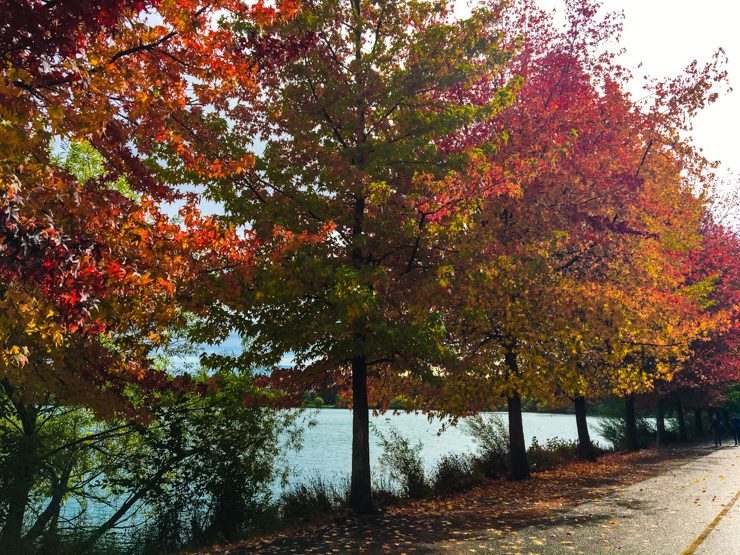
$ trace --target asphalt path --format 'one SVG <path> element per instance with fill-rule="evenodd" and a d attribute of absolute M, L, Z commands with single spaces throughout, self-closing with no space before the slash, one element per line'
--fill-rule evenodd
<path fill-rule="evenodd" d="M 699 555 L 740 555 L 740 447 L 726 445 L 720 448 L 709 446 L 697 447 L 698 457 L 683 465 L 673 468 L 654 477 L 623 488 L 605 497 L 588 500 L 570 511 L 541 520 L 534 525 L 516 530 L 490 530 L 488 534 L 452 545 L 427 545 L 423 552 L 464 554 L 477 553 L 511 553 L 549 555 L 578 553 L 582 554 Z"/>

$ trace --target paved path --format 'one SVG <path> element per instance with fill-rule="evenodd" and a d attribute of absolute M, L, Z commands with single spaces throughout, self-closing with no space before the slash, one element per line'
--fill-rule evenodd
<path fill-rule="evenodd" d="M 604 498 L 591 500 L 566 513 L 547 518 L 529 527 L 506 531 L 490 530 L 474 539 L 453 543 L 420 546 L 420 552 L 465 554 L 476 553 L 515 553 L 548 555 L 566 553 L 596 554 L 607 553 L 658 555 L 740 555 L 740 447 L 726 446 L 719 449 L 707 447 L 697 448 L 707 454 L 655 477 L 624 488 Z"/>
<path fill-rule="evenodd" d="M 518 482 L 495 480 L 462 495 L 388 507 L 372 516 L 360 518 L 340 514 L 332 521 L 314 527 L 306 526 L 230 545 L 214 546 L 206 552 L 235 555 L 334 554 L 381 555 L 502 554 L 553 554 L 740 555 L 740 447 L 727 446 L 720 449 L 698 445 L 679 445 L 671 448 L 605 455 L 595 463 L 574 462 L 551 471 L 537 473 L 529 480 Z"/>

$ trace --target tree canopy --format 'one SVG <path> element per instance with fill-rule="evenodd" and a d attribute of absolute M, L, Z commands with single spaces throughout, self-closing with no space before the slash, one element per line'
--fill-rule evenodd
<path fill-rule="evenodd" d="M 712 200 L 717 176 L 687 135 L 694 114 L 715 100 L 727 77 L 721 50 L 705 65 L 694 61 L 676 78 L 650 82 L 645 102 L 627 93 L 631 72 L 617 62 L 621 20 L 594 0 L 567 0 L 564 27 L 531 0 L 480 1 L 466 17 L 457 17 L 452 0 L 286 0 L 274 2 L 142 0 L 71 1 L 9 0 L 0 9 L 0 381 L 15 407 L 52 403 L 87 407 L 106 417 L 155 418 L 158 405 L 171 396 L 216 395 L 238 374 L 245 406 L 295 406 L 306 392 L 334 388 L 353 410 L 352 506 L 356 512 L 371 512 L 368 410 L 401 398 L 406 406 L 457 417 L 507 401 L 513 476 L 528 476 L 521 415 L 523 396 L 576 405 L 582 444 L 588 443 L 584 399 L 619 395 L 631 405 L 637 393 L 680 396 L 689 404 L 713 403 L 738 377 L 738 230 L 721 224 Z M 157 356 L 178 342 L 218 345 L 234 333 L 244 344 L 240 353 L 198 353 L 206 371 L 196 376 L 157 364 Z M 217 203 L 220 213 L 203 213 L 203 201 Z"/>

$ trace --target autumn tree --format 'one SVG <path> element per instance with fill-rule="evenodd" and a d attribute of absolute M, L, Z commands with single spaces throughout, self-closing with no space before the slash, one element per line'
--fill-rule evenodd
<path fill-rule="evenodd" d="M 690 407 L 695 411 L 696 430 L 699 435 L 703 434 L 701 411 L 706 407 L 719 406 L 722 401 L 724 391 L 740 380 L 740 369 L 738 365 L 738 325 L 737 302 L 740 286 L 738 266 L 740 243 L 736 233 L 717 222 L 711 213 L 707 213 L 702 226 L 700 247 L 693 252 L 687 261 L 687 272 L 692 283 L 707 289 L 703 309 L 718 320 L 717 325 L 692 342 L 690 354 L 682 365 L 681 371 L 670 381 L 658 381 L 653 394 L 657 407 L 658 442 L 662 443 L 665 438 L 664 416 L 667 402 L 672 402 L 676 408 L 681 438 L 686 439 L 687 427 L 683 414 L 683 406 Z"/>
<path fill-rule="evenodd" d="M 295 10 L 288 1 L 275 8 L 231 2 L 42 2 L 19 0 L 2 3 L 0 30 L 0 370 L 0 380 L 28 435 L 33 433 L 39 405 L 63 404 L 88 406 L 105 418 L 123 414 L 148 419 L 164 390 L 177 395 L 206 388 L 188 376 L 175 376 L 152 363 L 151 356 L 170 341 L 171 332 L 199 316 L 208 292 L 248 282 L 251 242 L 232 226 L 198 212 L 196 195 L 186 195 L 188 182 L 169 178 L 178 170 L 209 177 L 227 167 L 245 167 L 251 158 L 228 159 L 213 140 L 221 130 L 212 100 L 215 91 L 253 89 L 251 57 L 228 57 L 234 46 L 229 35 L 220 34 L 211 26 L 219 14 L 232 10 L 254 21 L 271 21 Z M 28 456 L 29 441 L 18 441 L 10 457 L 28 462 L 6 485 L 7 512 L 1 540 L 11 546 L 19 541 L 30 491 L 41 460 Z M 168 152 L 179 152 L 180 165 L 167 173 L 151 161 Z M 172 221 L 163 208 L 167 201 L 181 206 L 179 221 Z"/>
<path fill-rule="evenodd" d="M 471 103 L 468 97 L 498 70 L 506 55 L 498 48 L 498 15 L 495 9 L 479 8 L 467 20 L 454 19 L 448 2 L 328 1 L 305 1 L 298 16 L 260 31 L 239 18 L 225 22 L 225 29 L 255 44 L 256 65 L 265 67 L 259 53 L 274 44 L 297 43 L 296 49 L 280 62 L 280 71 L 258 71 L 261 104 L 255 108 L 261 131 L 254 168 L 211 185 L 208 193 L 224 203 L 229 221 L 249 227 L 260 246 L 256 253 L 252 286 L 217 301 L 206 327 L 225 321 L 245 339 L 249 347 L 239 360 L 275 364 L 288 354 L 293 360 L 289 372 L 272 371 L 271 386 L 296 394 L 330 382 L 349 387 L 353 416 L 352 508 L 360 514 L 372 510 L 368 426 L 368 383 L 385 375 L 417 375 L 432 371 L 432 363 L 440 358 L 441 329 L 433 298 L 439 262 L 481 197 L 508 194 L 505 176 L 494 165 L 480 162 L 488 141 L 461 145 L 451 143 L 459 129 L 492 118 L 510 98 L 510 84 L 502 81 L 495 94 Z"/>
<path fill-rule="evenodd" d="M 150 366 L 149 353 L 167 339 L 168 328 L 184 325 L 186 314 L 201 311 L 203 291 L 248 281 L 250 239 L 214 217 L 200 215 L 192 183 L 231 171 L 241 171 L 252 163 L 246 151 L 234 158 L 218 147 L 227 95 L 242 90 L 244 98 L 254 92 L 254 58 L 237 50 L 231 34 L 217 32 L 216 18 L 232 12 L 257 24 L 293 14 L 296 5 L 284 1 L 275 7 L 237 2 L 108 1 L 102 2 L 43 2 L 16 0 L 3 3 L 0 48 L 3 64 L 0 82 L 0 276 L 0 338 L 0 374 L 27 394 L 51 392 L 64 399 L 110 410 L 124 408 L 116 399 L 129 383 L 152 389 L 185 386 L 185 379 L 174 382 Z M 53 158 L 64 144 L 87 149 L 96 162 L 96 171 L 87 176 Z M 164 209 L 167 202 L 180 206 L 180 222 L 173 222 Z M 163 168 L 155 163 L 176 152 L 178 164 Z"/>
<path fill-rule="evenodd" d="M 507 70 L 522 76 L 523 84 L 513 103 L 485 125 L 465 130 L 476 138 L 505 133 L 507 139 L 490 157 L 491 162 L 510 171 L 517 194 L 485 201 L 469 232 L 467 245 L 449 258 L 447 330 L 454 331 L 449 341 L 467 363 L 460 372 L 449 372 L 438 402 L 484 407 L 492 396 L 503 395 L 508 403 L 513 477 L 529 476 L 521 415 L 521 395 L 551 399 L 568 396 L 576 403 L 581 444 L 588 445 L 584 396 L 619 392 L 629 394 L 672 372 L 667 362 L 686 352 L 689 342 L 705 330 L 697 313 L 701 294 L 687 286 L 681 268 L 689 250 L 697 244 L 701 207 L 693 177 L 701 174 L 701 166 L 688 147 L 674 137 L 678 123 L 709 98 L 712 81 L 724 77 L 715 64 L 690 68 L 685 79 L 660 88 L 661 105 L 647 110 L 635 103 L 624 89 L 629 74 L 616 63 L 605 42 L 618 38 L 619 22 L 612 14 L 600 19 L 596 2 L 569 1 L 565 30 L 558 30 L 550 16 L 527 2 L 516 3 L 504 15 L 511 43 L 523 37 Z M 649 355 L 655 363 L 649 369 L 643 362 Z"/>

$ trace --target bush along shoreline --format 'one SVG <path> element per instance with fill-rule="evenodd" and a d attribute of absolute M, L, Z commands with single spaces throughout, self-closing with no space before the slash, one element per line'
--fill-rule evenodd
<path fill-rule="evenodd" d="M 386 432 L 373 429 L 381 445 L 380 470 L 373 483 L 373 505 L 381 512 L 386 507 L 403 505 L 413 501 L 451 498 L 493 481 L 510 479 L 510 441 L 506 423 L 500 416 L 477 414 L 466 419 L 462 425 L 478 446 L 472 454 L 449 454 L 442 457 L 430 472 L 425 471 L 421 454 L 423 446 L 421 440 L 415 443 L 392 427 Z M 277 520 L 273 531 L 299 528 L 349 518 L 352 513 L 349 501 L 350 490 L 348 480 L 334 485 L 317 475 L 305 483 L 293 486 L 285 492 L 278 503 Z M 533 473 L 548 471 L 580 461 L 577 441 L 552 438 L 541 444 L 534 436 L 526 453 Z M 621 417 L 604 418 L 598 431 L 611 445 L 607 447 L 592 443 L 591 448 L 595 460 L 608 453 L 631 451 L 627 447 L 625 418 Z M 637 417 L 638 442 L 642 449 L 657 446 L 655 423 L 644 417 Z M 667 427 L 667 435 L 678 440 L 678 423 L 669 419 Z"/>
<path fill-rule="evenodd" d="M 450 454 L 441 458 L 431 472 L 425 472 L 421 453 L 423 445 L 420 441 L 414 443 L 393 427 L 385 432 L 373 429 L 381 444 L 380 469 L 373 484 L 373 501 L 378 510 L 420 500 L 454 497 L 494 480 L 508 479 L 510 473 L 509 440 L 505 422 L 498 415 L 475 415 L 465 420 L 462 424 L 477 444 L 476 452 L 468 454 Z M 335 485 L 316 475 L 306 482 L 288 488 L 276 503 L 272 530 L 264 532 L 300 528 L 346 518 L 352 514 L 349 502 L 350 487 L 347 481 Z M 542 444 L 534 437 L 527 451 L 533 473 L 548 470 L 579 460 L 577 442 L 553 438 Z M 598 456 L 612 451 L 594 444 L 593 449 Z"/>

